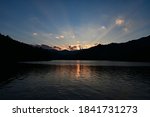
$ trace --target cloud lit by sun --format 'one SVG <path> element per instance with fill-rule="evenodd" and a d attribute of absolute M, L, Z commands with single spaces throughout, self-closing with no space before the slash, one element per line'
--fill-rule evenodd
<path fill-rule="evenodd" d="M 87 23 L 79 25 L 71 25 L 70 22 L 67 22 L 66 25 L 60 26 L 62 25 L 56 25 L 54 26 L 56 30 L 54 32 L 53 30 L 51 31 L 49 30 L 46 32 L 39 30 L 33 30 L 36 32 L 32 33 L 32 35 L 40 39 L 45 43 L 54 46 L 58 46 L 54 48 L 56 48 L 60 50 L 65 50 L 63 49 L 72 50 L 76 50 L 89 48 L 98 44 L 107 44 L 114 41 L 115 42 L 114 40 L 118 40 L 126 35 L 130 34 L 133 30 L 133 25 L 136 20 L 134 20 L 134 21 L 130 19 L 123 14 L 120 16 L 116 15 L 115 18 L 109 18 L 105 19 L 105 23 L 104 21 L 102 22 L 100 18 L 98 22 L 98 23 L 93 22 L 87 24 Z M 41 25 L 43 23 L 39 23 L 40 21 L 37 23 Z"/>
<path fill-rule="evenodd" d="M 119 18 L 118 19 L 117 18 L 115 22 L 116 24 L 117 25 L 122 25 L 126 22 L 124 21 L 126 20 Z"/>
<path fill-rule="evenodd" d="M 0 32 L 10 36 L 12 35 L 19 40 L 26 43 L 37 44 L 45 44 L 51 46 L 51 47 L 56 46 L 55 48 L 59 49 L 60 46 L 63 49 L 68 49 L 70 45 L 70 47 L 75 49 L 84 48 L 88 48 L 97 44 L 107 44 L 113 42 L 123 42 L 138 38 L 149 34 L 150 30 L 149 28 L 150 23 L 149 8 L 150 0 L 139 0 L 135 2 L 134 0 L 128 0 L 125 2 L 118 0 L 115 2 L 104 0 L 103 1 L 99 0 L 68 0 L 51 0 L 45 0 L 45 3 L 41 0 L 26 0 L 23 2 L 18 2 L 18 0 L 13 0 L 13 6 L 11 2 L 6 1 L 8 0 L 3 0 L 0 9 L 1 14 L 0 23 Z M 18 7 L 17 7 L 19 3 L 20 7 Z M 24 13 L 20 13 L 21 10 Z M 21 7 L 22 9 L 19 11 Z"/>
<path fill-rule="evenodd" d="M 49 44 L 54 46 L 58 45 L 56 46 L 62 49 L 61 50 L 67 49 L 68 50 L 75 50 L 86 49 L 91 47 L 98 43 L 98 44 L 100 43 L 102 44 L 106 42 L 106 38 L 108 41 L 108 36 L 110 36 L 109 34 L 113 32 L 117 27 L 121 28 L 122 30 L 123 31 L 127 33 L 129 30 L 129 26 L 125 21 L 125 19 L 121 18 L 116 18 L 113 23 L 108 25 L 109 24 L 102 25 L 102 24 L 97 25 L 93 24 L 85 25 L 78 27 L 64 27 L 60 29 L 59 30 L 59 31 L 54 33 L 48 32 L 47 33 L 43 32 L 33 33 L 33 35 L 37 37 L 40 36 L 39 38 L 45 39 L 47 41 L 45 42 L 51 43 Z"/>
<path fill-rule="evenodd" d="M 63 35 L 59 35 L 61 36 L 57 36 L 54 38 L 59 39 L 64 39 L 66 37 Z"/>
<path fill-rule="evenodd" d="M 128 31 L 129 33 L 129 29 L 133 26 L 132 25 L 129 21 L 128 23 L 124 20 L 126 19 L 121 18 L 117 18 L 115 21 L 116 26 L 117 26 L 121 27 L 123 31 L 127 33 Z"/>

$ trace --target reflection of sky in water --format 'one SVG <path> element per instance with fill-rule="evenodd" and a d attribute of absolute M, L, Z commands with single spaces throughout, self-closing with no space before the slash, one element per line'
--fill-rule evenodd
<path fill-rule="evenodd" d="M 52 61 L 44 61 L 40 62 L 42 61 L 37 62 L 39 61 L 33 62 L 26 62 L 24 63 L 34 64 L 38 64 L 53 65 L 75 65 L 77 64 L 91 66 L 141 66 L 139 67 L 144 66 L 150 66 L 150 62 L 132 62 L 116 61 L 95 61 L 81 60 L 82 61 L 78 60 L 67 60 L 69 61 L 63 60 L 54 60 Z"/>

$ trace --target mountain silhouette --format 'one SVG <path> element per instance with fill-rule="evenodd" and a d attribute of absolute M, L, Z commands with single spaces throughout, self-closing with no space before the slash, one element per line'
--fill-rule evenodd
<path fill-rule="evenodd" d="M 91 60 L 112 60 L 129 61 L 150 61 L 150 36 L 146 36 L 148 37 L 143 37 L 139 39 L 130 41 L 123 43 L 113 43 L 106 45 L 100 45 L 100 44 L 94 47 L 92 47 L 88 49 L 82 50 L 80 50 L 78 54 L 78 58 L 82 59 Z"/>
<path fill-rule="evenodd" d="M 150 36 L 140 38 L 140 39 L 130 41 L 123 43 L 113 43 L 105 45 L 102 45 L 100 44 L 96 46 L 92 47 L 88 49 L 76 50 L 72 51 L 66 50 L 59 51 L 52 48 L 46 45 L 32 45 L 17 41 L 8 36 L 5 36 L 0 34 L 0 61 L 3 62 L 9 62 L 28 61 L 36 61 L 55 60 L 81 60 L 107 60 L 126 61 L 150 61 Z"/>
<path fill-rule="evenodd" d="M 0 58 L 1 62 L 7 61 L 8 62 L 28 61 L 34 61 L 47 60 L 51 60 L 53 54 L 52 54 L 53 52 L 46 49 L 40 48 L 42 47 L 38 47 L 31 45 L 27 44 L 14 40 L 8 36 L 5 36 L 0 34 Z"/>

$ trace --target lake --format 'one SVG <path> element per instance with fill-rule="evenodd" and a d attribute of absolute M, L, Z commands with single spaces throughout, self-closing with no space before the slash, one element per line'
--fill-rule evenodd
<path fill-rule="evenodd" d="M 64 60 L 57 60 L 53 61 L 33 62 L 27 62 L 15 64 L 3 67 L 1 71 L 0 84 L 0 99 L 34 99 L 39 100 L 43 99 L 50 100 L 52 99 L 57 100 L 93 100 L 101 100 L 105 99 L 106 100 L 139 99 L 150 99 L 150 63 L 134 62 L 128 62 L 106 61 L 82 61 L 76 60 L 78 61 L 72 60 L 68 61 Z"/>

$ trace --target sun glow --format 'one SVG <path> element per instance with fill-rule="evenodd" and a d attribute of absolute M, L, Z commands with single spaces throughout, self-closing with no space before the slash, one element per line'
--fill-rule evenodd
<path fill-rule="evenodd" d="M 43 39 L 46 40 L 46 43 L 51 43 L 49 44 L 54 46 L 58 45 L 56 46 L 62 49 L 59 50 L 65 50 L 63 49 L 71 50 L 75 50 L 86 49 L 91 47 L 97 45 L 97 43 L 102 43 L 100 44 L 106 43 L 109 37 L 109 33 L 113 32 L 114 31 L 116 27 L 121 27 L 124 32 L 128 32 L 128 25 L 125 24 L 125 19 L 121 18 L 116 18 L 111 25 L 107 26 L 101 25 L 97 26 L 99 25 L 89 24 L 91 25 L 85 25 L 78 27 L 69 26 L 61 28 L 57 33 L 48 32 L 47 34 L 42 32 L 37 34 L 38 33 L 33 33 L 33 36 L 35 36 Z"/>
<path fill-rule="evenodd" d="M 26 3 L 22 5 L 20 1 L 18 4 L 17 0 L 13 1 L 14 7 L 9 1 L 5 0 L 3 5 L 1 3 L 1 11 L 0 11 L 2 15 L 0 21 L 1 33 L 11 36 L 23 42 L 33 44 L 43 44 L 48 45 L 52 47 L 55 46 L 59 47 L 63 46 L 62 49 L 67 49 L 72 46 L 77 49 L 88 48 L 98 43 L 104 44 L 114 42 L 123 42 L 150 34 L 149 33 L 150 22 L 148 12 L 149 14 L 149 1 L 145 0 L 140 0 L 135 3 L 133 0 L 125 2 L 118 1 L 118 3 L 105 1 L 101 2 L 100 0 L 96 2 L 92 1 L 88 1 L 84 0 L 82 3 L 80 0 L 69 0 L 70 2 L 65 1 L 67 0 L 59 0 L 59 2 L 56 0 L 48 0 L 44 2 L 39 0 L 37 1 L 32 0 L 30 1 L 23 1 Z M 77 41 L 80 42 L 78 47 Z M 22 13 L 17 12 L 20 10 Z M 20 4 L 20 7 L 16 7 Z M 12 19 L 14 20 L 7 20 Z"/>

